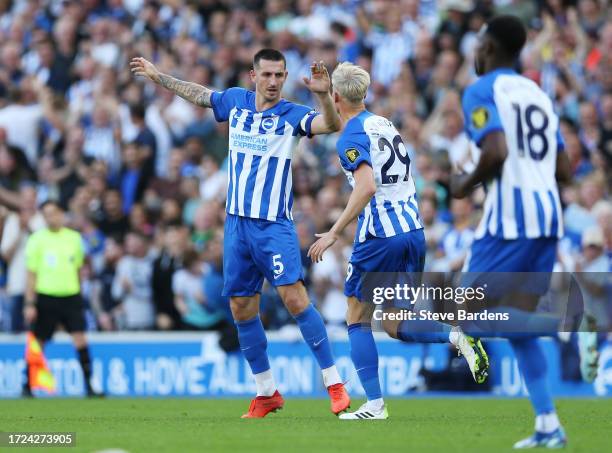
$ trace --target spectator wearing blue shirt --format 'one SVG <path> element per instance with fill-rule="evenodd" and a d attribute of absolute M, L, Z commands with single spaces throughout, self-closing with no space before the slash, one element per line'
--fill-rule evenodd
<path fill-rule="evenodd" d="M 132 208 L 133 204 L 141 200 L 145 189 L 147 187 L 150 174 L 146 171 L 145 167 L 146 151 L 141 148 L 134 142 L 124 146 L 122 155 L 123 159 L 123 164 L 119 179 L 119 187 L 122 195 L 123 203 L 123 213 L 128 214 Z"/>

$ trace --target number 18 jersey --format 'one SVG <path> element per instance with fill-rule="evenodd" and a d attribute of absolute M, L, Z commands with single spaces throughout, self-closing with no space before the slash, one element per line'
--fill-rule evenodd
<path fill-rule="evenodd" d="M 563 237 L 562 212 L 555 175 L 557 154 L 563 150 L 564 144 L 559 131 L 559 120 L 553 109 L 552 101 L 534 82 L 509 69 L 500 69 L 488 73 L 479 79 L 465 91 L 462 101 L 467 134 L 477 147 L 486 135 L 494 131 L 502 131 L 505 136 L 508 153 L 500 175 L 486 184 L 487 195 L 485 200 L 483 216 L 475 235 L 476 239 L 488 236 L 507 239 L 551 237 Z"/>
<path fill-rule="evenodd" d="M 410 170 L 410 160 L 400 134 L 390 121 L 365 110 L 348 121 L 336 145 L 341 164 L 350 184 L 354 187 L 353 172 L 363 163 L 372 167 L 377 191 L 363 211 L 359 216 L 355 241 L 361 243 L 369 237 L 382 238 L 424 228 L 419 215 L 415 191 L 415 187 Z"/>

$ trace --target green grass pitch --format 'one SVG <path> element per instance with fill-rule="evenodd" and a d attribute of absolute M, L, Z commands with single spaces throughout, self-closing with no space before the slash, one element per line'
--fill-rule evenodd
<path fill-rule="evenodd" d="M 183 399 L 116 399 L 96 400 L 62 399 L 10 400 L 0 401 L 0 431 L 55 431 L 76 432 L 76 448 L 0 449 L 15 452 L 36 451 L 90 452 L 114 448 L 134 452 L 209 452 L 214 451 L 241 452 L 252 451 L 315 452 L 409 451 L 426 452 L 492 452 L 509 451 L 513 443 L 532 432 L 534 422 L 528 400 L 492 399 L 418 399 L 388 400 L 390 417 L 387 421 L 347 422 L 338 420 L 329 410 L 327 401 L 288 399 L 283 410 L 259 420 L 243 420 L 238 417 L 248 408 L 248 400 L 220 399 L 215 400 Z M 569 451 L 584 452 L 611 451 L 612 415 L 612 399 L 565 399 L 557 401 L 558 411 L 569 437 Z M 362 400 L 353 402 L 353 407 L 358 407 Z"/>

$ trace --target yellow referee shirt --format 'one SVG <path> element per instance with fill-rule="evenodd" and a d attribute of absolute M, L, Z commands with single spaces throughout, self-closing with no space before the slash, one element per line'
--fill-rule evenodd
<path fill-rule="evenodd" d="M 62 297 L 74 296 L 80 293 L 79 270 L 84 260 L 84 252 L 81 234 L 66 227 L 54 232 L 46 228 L 36 232 L 29 237 L 26 247 L 26 261 L 27 269 L 36 275 L 36 292 L 47 296 Z"/>

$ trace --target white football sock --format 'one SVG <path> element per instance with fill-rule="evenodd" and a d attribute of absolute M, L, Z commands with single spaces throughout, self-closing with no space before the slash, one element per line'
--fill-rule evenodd
<path fill-rule="evenodd" d="M 368 400 L 366 405 L 367 409 L 371 410 L 380 411 L 384 406 L 384 402 L 383 398 L 379 398 L 372 400 Z"/>
<path fill-rule="evenodd" d="M 269 369 L 261 373 L 253 374 L 256 382 L 257 396 L 272 396 L 276 390 L 276 387 L 273 375 L 271 369 Z"/>
<path fill-rule="evenodd" d="M 555 412 L 541 414 L 536 416 L 535 426 L 535 430 L 542 433 L 551 433 L 560 427 L 560 423 L 556 412 Z"/>
<path fill-rule="evenodd" d="M 326 388 L 332 385 L 343 382 L 342 381 L 335 365 L 332 366 L 322 370 L 322 375 L 324 383 Z"/>
<path fill-rule="evenodd" d="M 459 332 L 461 332 L 461 329 L 458 327 L 456 326 L 452 328 L 450 333 L 449 334 L 449 342 L 454 345 L 456 345 L 458 341 L 459 337 Z"/>

